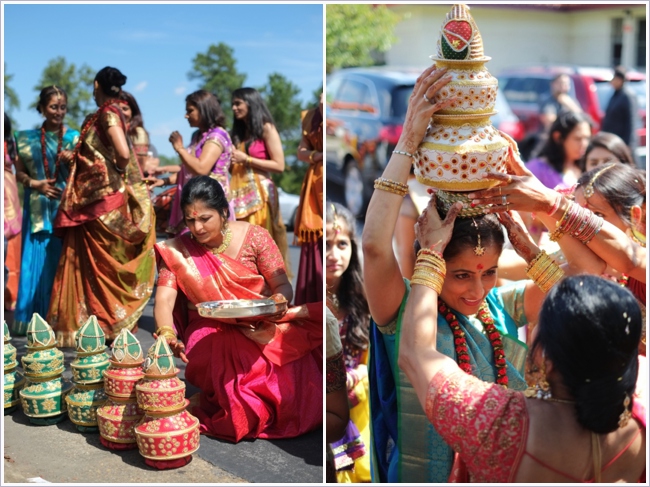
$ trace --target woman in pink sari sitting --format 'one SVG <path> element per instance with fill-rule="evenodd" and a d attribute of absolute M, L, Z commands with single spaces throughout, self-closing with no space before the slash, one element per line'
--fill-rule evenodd
<path fill-rule="evenodd" d="M 181 194 L 181 206 L 189 232 L 155 245 L 159 275 L 154 310 L 156 334 L 165 336 L 176 356 L 187 362 L 185 375 L 189 382 L 201 389 L 198 402 L 191 411 L 200 420 L 202 433 L 237 442 L 243 439 L 264 438 L 271 439 L 295 437 L 318 427 L 322 422 L 323 399 L 322 382 L 322 302 L 289 308 L 286 313 L 246 320 L 205 318 L 199 315 L 196 304 L 208 301 L 270 298 L 282 304 L 291 301 L 293 294 L 278 247 L 265 229 L 245 222 L 229 221 L 228 201 L 219 182 L 207 176 L 197 176 L 186 183 Z"/>
<path fill-rule="evenodd" d="M 579 275 L 566 278 L 551 289 L 542 306 L 532 348 L 528 356 L 536 385 L 523 392 L 485 382 L 461 370 L 454 361 L 436 350 L 437 290 L 428 284 L 413 284 L 405 311 L 399 353 L 399 365 L 412 383 L 422 407 L 438 432 L 457 454 L 450 481 L 539 483 L 560 482 L 645 482 L 646 456 L 645 416 L 647 377 L 647 361 L 637 353 L 642 327 L 641 309 L 632 293 L 615 283 L 596 276 Z M 458 207 L 452 207 L 446 219 L 441 222 L 433 199 L 416 223 L 416 235 L 422 247 L 442 252 L 449 241 Z M 508 235 L 524 236 L 511 223 Z M 435 271 L 445 275 L 444 265 L 439 265 Z"/>

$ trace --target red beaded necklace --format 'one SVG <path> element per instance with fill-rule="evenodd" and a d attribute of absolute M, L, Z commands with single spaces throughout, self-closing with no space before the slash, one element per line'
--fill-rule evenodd
<path fill-rule="evenodd" d="M 618 278 L 617 279 L 617 283 L 623 287 L 628 287 L 629 281 L 629 276 L 624 274 L 623 274 Z"/>
<path fill-rule="evenodd" d="M 102 111 L 109 106 L 113 104 L 128 104 L 125 100 L 116 99 L 112 98 L 103 103 L 98 109 L 84 125 L 80 133 L 78 141 L 75 147 L 72 159 L 72 163 L 74 164 L 80 148 L 91 126 L 93 126 Z"/>
<path fill-rule="evenodd" d="M 50 173 L 49 168 L 49 164 L 46 152 L 46 136 L 45 123 L 42 124 L 41 131 L 41 143 L 43 163 L 44 167 L 44 171 L 46 179 L 57 179 L 60 164 L 59 157 L 62 148 L 63 134 L 63 124 L 60 125 L 58 132 L 58 141 L 57 150 L 54 159 L 55 168 L 53 176 Z"/>
<path fill-rule="evenodd" d="M 495 325 L 485 301 L 480 306 L 477 316 L 483 327 L 493 348 L 496 371 L 496 383 L 508 387 L 508 379 L 506 371 L 506 361 L 500 334 Z M 449 325 L 452 330 L 458 365 L 466 373 L 471 374 L 471 368 L 465 335 L 461 328 L 457 318 L 451 311 L 443 301 L 439 299 L 439 313 L 444 316 Z"/>

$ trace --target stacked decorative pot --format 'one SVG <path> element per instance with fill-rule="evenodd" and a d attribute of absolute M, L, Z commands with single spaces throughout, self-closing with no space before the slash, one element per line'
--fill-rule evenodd
<path fill-rule="evenodd" d="M 126 450 L 136 448 L 136 440 L 134 432 L 134 428 L 142 418 L 142 412 L 137 404 L 135 386 L 144 376 L 142 368 L 144 359 L 140 343 L 130 331 L 123 329 L 113 342 L 113 348 L 112 357 L 109 361 L 110 365 L 104 372 L 104 389 L 108 398 L 105 404 L 97 410 L 97 419 L 101 437 L 100 440 L 107 448 L 115 450 Z"/>
<path fill-rule="evenodd" d="M 4 415 L 14 411 L 20 401 L 19 392 L 25 383 L 25 379 L 16 369 L 18 364 L 16 358 L 17 350 L 10 342 L 11 338 L 8 326 L 4 321 L 4 342 L 3 353 L 4 371 L 3 378 L 4 400 L 3 407 Z"/>
<path fill-rule="evenodd" d="M 147 464 L 158 469 L 167 469 L 180 467 L 190 462 L 191 456 L 199 447 L 199 420 L 186 410 L 189 401 L 185 399 L 185 384 L 177 377 L 178 371 L 174 365 L 173 355 L 164 337 L 159 337 L 149 351 L 144 367 L 146 376 L 136 387 L 138 403 L 145 415 L 135 429 L 138 447 Z"/>
<path fill-rule="evenodd" d="M 20 398 L 24 413 L 28 416 L 31 423 L 38 425 L 49 425 L 57 423 L 66 418 L 67 407 L 65 398 L 72 388 L 72 384 L 61 376 L 64 370 L 64 354 L 56 348 L 55 334 L 50 326 L 38 313 L 34 313 L 27 329 L 27 353 L 21 360 L 27 384 L 20 392 Z"/>
<path fill-rule="evenodd" d="M 109 358 L 106 352 L 105 335 L 93 314 L 77 332 L 75 337 L 77 355 L 71 366 L 75 387 L 66 398 L 70 420 L 83 432 L 98 432 L 97 413 L 98 408 L 106 402 L 103 373 L 109 367 Z"/>
<path fill-rule="evenodd" d="M 438 68 L 447 68 L 446 76 L 451 76 L 452 80 L 434 97 L 433 103 L 452 98 L 457 98 L 451 106 L 434 114 L 414 161 L 414 174 L 419 182 L 445 191 L 464 192 L 489 188 L 497 183 L 493 180 L 483 179 L 482 172 L 506 172 L 509 143 L 491 123 L 490 116 L 495 115 L 494 109 L 499 81 L 486 70 L 485 63 L 492 58 L 484 56 L 482 37 L 465 4 L 455 4 L 447 15 L 440 32 L 436 55 L 430 57 Z"/>

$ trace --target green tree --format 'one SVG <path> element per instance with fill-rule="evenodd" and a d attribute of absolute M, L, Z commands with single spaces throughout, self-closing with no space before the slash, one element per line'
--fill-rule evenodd
<path fill-rule="evenodd" d="M 367 66 L 376 64 L 371 55 L 372 51 L 386 52 L 396 39 L 393 32 L 395 26 L 400 17 L 384 5 L 358 4 L 329 4 L 326 8 L 326 69 L 328 74 L 337 68 L 356 66 Z"/>
<path fill-rule="evenodd" d="M 5 111 L 20 107 L 20 101 L 18 96 L 14 89 L 9 85 L 14 76 L 14 75 L 7 73 L 7 67 L 5 62 L 4 67 L 4 89 Z"/>
<path fill-rule="evenodd" d="M 238 72 L 236 65 L 236 60 L 233 56 L 234 50 L 224 42 L 217 45 L 210 45 L 206 53 L 198 53 L 193 60 L 193 68 L 188 74 L 189 80 L 200 80 L 200 88 L 215 94 L 219 99 L 225 114 L 227 120 L 232 120 L 232 111 L 230 107 L 231 94 L 234 90 L 242 87 L 246 79 L 246 74 Z"/>
<path fill-rule="evenodd" d="M 302 105 L 298 97 L 300 89 L 283 75 L 279 73 L 271 73 L 265 86 L 258 88 L 272 115 L 281 138 L 286 162 L 284 173 L 273 174 L 274 182 L 288 193 L 299 193 L 306 168 L 296 157 L 297 150 L 301 137 L 301 119 Z"/>
<path fill-rule="evenodd" d="M 301 109 L 302 109 L 300 100 L 297 97 L 301 90 L 283 75 L 278 73 L 270 73 L 268 79 L 268 81 L 266 85 L 258 89 L 274 119 L 276 127 L 283 141 L 287 141 L 300 136 Z"/>
<path fill-rule="evenodd" d="M 95 72 L 90 66 L 83 64 L 79 68 L 73 63 L 68 64 L 62 55 L 49 61 L 43 71 L 39 83 L 33 88 L 38 94 L 44 86 L 55 85 L 62 88 L 67 93 L 67 110 L 66 123 L 73 129 L 80 130 L 84 118 L 93 110 L 94 106 L 92 95 Z M 35 109 L 39 101 L 37 95 L 36 99 L 29 107 Z"/>

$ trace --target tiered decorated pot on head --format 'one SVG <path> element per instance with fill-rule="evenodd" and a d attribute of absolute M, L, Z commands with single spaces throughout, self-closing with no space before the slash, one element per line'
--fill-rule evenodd
<path fill-rule="evenodd" d="M 144 357 L 140 343 L 130 331 L 123 329 L 113 342 L 113 348 L 112 357 L 109 361 L 110 365 L 104 372 L 104 389 L 108 398 L 105 404 L 97 410 L 97 418 L 102 444 L 108 448 L 115 450 L 135 449 L 137 445 L 133 427 L 141 420 L 143 414 L 137 404 L 135 386 L 144 376 L 142 368 Z"/>
<path fill-rule="evenodd" d="M 5 415 L 16 409 L 17 405 L 20 401 L 19 392 L 25 383 L 24 377 L 17 371 L 16 348 L 10 342 L 11 338 L 8 326 L 5 320 L 4 325 L 4 342 L 3 353 L 4 371 L 3 378 L 4 400 L 3 409 Z"/>
<path fill-rule="evenodd" d="M 432 102 L 453 98 L 458 98 L 451 106 L 434 114 L 414 161 L 414 174 L 419 182 L 445 191 L 462 192 L 484 189 L 494 186 L 497 182 L 483 178 L 482 172 L 505 172 L 509 143 L 491 123 L 490 117 L 496 113 L 494 109 L 497 94 L 498 82 L 484 66 L 491 58 L 484 55 L 482 38 L 467 5 L 455 4 L 447 15 L 440 32 L 436 55 L 430 56 L 437 68 L 447 68 L 446 76 L 451 76 L 452 80 L 440 90 Z"/>
<path fill-rule="evenodd" d="M 49 425 L 57 423 L 66 418 L 67 406 L 64 398 L 72 388 L 72 384 L 61 376 L 64 370 L 64 354 L 56 348 L 55 334 L 50 326 L 38 313 L 34 313 L 27 329 L 27 353 L 21 360 L 27 384 L 19 393 L 23 410 L 33 424 L 42 425 Z"/>
<path fill-rule="evenodd" d="M 165 338 L 161 335 L 150 349 L 144 366 L 145 372 L 145 379 L 136 386 L 138 403 L 145 415 L 135 429 L 139 450 L 148 465 L 160 469 L 178 468 L 190 462 L 191 456 L 199 447 L 199 420 L 186 410 L 189 403 L 185 398 L 185 384 L 177 377 L 178 371 L 174 364 L 174 358 Z"/>
<path fill-rule="evenodd" d="M 106 352 L 105 335 L 94 314 L 87 321 L 77 332 L 75 337 L 77 357 L 71 365 L 75 387 L 66 398 L 68 409 L 68 414 L 71 420 L 81 432 L 98 432 L 97 415 L 97 409 L 105 403 L 107 397 L 104 391 L 104 381 L 103 374 L 109 365 L 109 358 Z"/>

